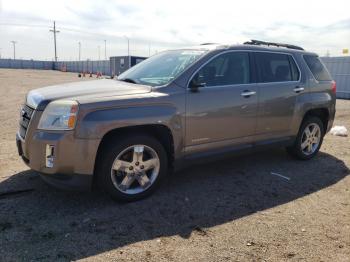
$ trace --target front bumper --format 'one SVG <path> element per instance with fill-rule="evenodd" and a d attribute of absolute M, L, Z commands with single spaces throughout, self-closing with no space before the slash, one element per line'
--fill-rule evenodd
<path fill-rule="evenodd" d="M 42 178 L 51 185 L 63 189 L 86 190 L 91 188 L 94 170 L 95 159 L 100 140 L 75 139 L 73 131 L 55 132 L 36 130 L 31 133 L 27 133 L 25 140 L 17 132 L 16 137 L 16 142 L 19 154 L 27 165 L 32 169 L 40 173 Z M 52 167 L 48 167 L 46 159 L 47 151 L 47 144 L 54 148 Z"/>

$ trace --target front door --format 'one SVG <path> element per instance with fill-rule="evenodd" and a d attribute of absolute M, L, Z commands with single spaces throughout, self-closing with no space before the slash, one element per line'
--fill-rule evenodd
<path fill-rule="evenodd" d="M 250 54 L 247 52 L 230 51 L 221 54 L 213 58 L 196 73 L 191 80 L 189 85 L 201 86 L 196 91 L 188 87 L 186 103 L 186 134 L 185 141 L 187 153 L 194 153 L 202 150 L 205 151 L 219 147 L 250 142 L 250 138 L 255 134 L 257 107 L 257 85 L 251 82 L 251 77 Z"/>

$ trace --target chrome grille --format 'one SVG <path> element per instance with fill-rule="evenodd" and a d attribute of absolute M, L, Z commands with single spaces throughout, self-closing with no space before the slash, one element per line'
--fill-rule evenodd
<path fill-rule="evenodd" d="M 19 129 L 19 133 L 22 138 L 24 139 L 27 132 L 27 131 L 29 124 L 35 110 L 25 104 L 21 109 L 20 116 L 19 125 L 20 125 Z"/>

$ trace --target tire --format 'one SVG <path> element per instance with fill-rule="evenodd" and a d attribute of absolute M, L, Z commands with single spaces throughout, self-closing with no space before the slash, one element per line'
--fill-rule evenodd
<path fill-rule="evenodd" d="M 167 154 L 164 148 L 157 139 L 151 136 L 137 134 L 133 135 L 117 137 L 115 141 L 111 141 L 104 147 L 102 152 L 98 159 L 96 174 L 99 186 L 115 200 L 120 201 L 129 202 L 142 199 L 153 193 L 166 175 L 168 170 L 168 161 Z"/>
<path fill-rule="evenodd" d="M 298 134 L 294 143 L 291 147 L 287 147 L 287 152 L 297 159 L 304 160 L 308 160 L 314 157 L 318 152 L 322 144 L 324 135 L 325 135 L 323 123 L 319 118 L 314 116 L 310 116 L 305 119 L 302 123 L 299 130 Z M 307 132 L 307 127 L 310 133 L 317 132 L 312 136 L 308 138 Z"/>

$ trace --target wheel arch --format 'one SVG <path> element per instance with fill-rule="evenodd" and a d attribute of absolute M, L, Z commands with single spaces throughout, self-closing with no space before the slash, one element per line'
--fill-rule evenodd
<path fill-rule="evenodd" d="M 318 117 L 321 121 L 323 125 L 324 131 L 324 133 L 326 133 L 328 125 L 329 117 L 330 119 L 330 114 L 328 108 L 322 107 L 318 108 L 312 108 L 305 112 L 304 116 L 300 125 L 304 122 L 304 120 L 311 116 Z"/>
<path fill-rule="evenodd" d="M 148 135 L 153 137 L 159 141 L 163 145 L 165 150 L 167 154 L 169 167 L 172 167 L 174 160 L 174 138 L 171 130 L 166 126 L 162 124 L 145 124 L 147 125 L 142 125 L 123 127 L 116 128 L 109 131 L 103 136 L 98 147 L 95 161 L 94 170 L 96 171 L 98 161 L 101 156 L 103 151 L 106 146 L 110 144 L 110 142 L 121 137 L 125 136 L 129 136 L 139 134 Z"/>

